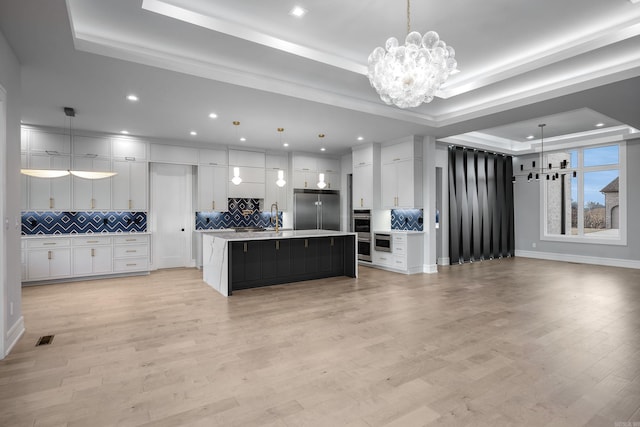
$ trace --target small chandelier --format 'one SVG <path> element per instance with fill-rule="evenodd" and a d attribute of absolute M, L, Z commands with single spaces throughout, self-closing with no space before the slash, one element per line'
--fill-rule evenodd
<path fill-rule="evenodd" d="M 386 41 L 386 49 L 378 46 L 368 57 L 368 76 L 371 84 L 386 104 L 393 104 L 400 108 L 416 107 L 422 104 L 431 102 L 441 86 L 456 68 L 455 50 L 440 39 L 438 34 L 434 31 L 429 31 L 423 36 L 418 32 L 410 32 L 410 0 L 407 0 L 407 36 L 405 40 L 405 45 L 398 45 L 398 40 L 393 36 Z"/>

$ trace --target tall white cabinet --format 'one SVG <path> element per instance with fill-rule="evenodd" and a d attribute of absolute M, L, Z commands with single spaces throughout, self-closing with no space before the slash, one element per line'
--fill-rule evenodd
<path fill-rule="evenodd" d="M 422 144 L 412 138 L 410 140 L 381 147 L 381 197 L 382 207 L 386 209 L 405 208 L 419 208 L 423 207 L 422 184 Z"/>
<path fill-rule="evenodd" d="M 227 194 L 228 176 L 227 154 L 226 150 L 199 149 L 198 166 L 198 184 L 197 211 L 227 211 Z"/>
<path fill-rule="evenodd" d="M 147 143 L 131 139 L 114 139 L 112 147 L 112 171 L 118 173 L 112 177 L 111 208 L 115 210 L 135 210 L 142 211 L 147 210 L 148 202 L 148 180 Z"/>
<path fill-rule="evenodd" d="M 380 163 L 380 148 L 379 144 L 369 144 L 364 146 L 354 148 L 352 152 L 353 170 L 352 190 L 353 194 L 353 209 L 375 209 L 379 208 L 380 180 L 379 161 Z"/>

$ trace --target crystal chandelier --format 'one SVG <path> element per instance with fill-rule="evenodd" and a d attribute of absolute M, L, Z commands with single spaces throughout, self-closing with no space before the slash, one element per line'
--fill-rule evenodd
<path fill-rule="evenodd" d="M 368 57 L 368 76 L 371 84 L 386 104 L 393 104 L 401 108 L 416 107 L 423 103 L 428 103 L 432 101 L 440 87 L 456 69 L 455 50 L 440 39 L 438 34 L 434 31 L 429 31 L 423 36 L 418 32 L 410 32 L 410 0 L 407 0 L 407 36 L 405 40 L 405 45 L 399 45 L 398 40 L 393 36 L 386 41 L 386 49 L 378 46 Z"/>

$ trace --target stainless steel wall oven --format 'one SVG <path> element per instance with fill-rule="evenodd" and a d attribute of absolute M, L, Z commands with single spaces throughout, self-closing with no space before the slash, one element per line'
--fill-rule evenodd
<path fill-rule="evenodd" d="M 354 210 L 353 215 L 353 230 L 357 233 L 358 239 L 358 260 L 363 261 L 370 262 L 372 261 L 371 252 L 371 241 L 372 237 L 371 232 L 371 210 Z"/>

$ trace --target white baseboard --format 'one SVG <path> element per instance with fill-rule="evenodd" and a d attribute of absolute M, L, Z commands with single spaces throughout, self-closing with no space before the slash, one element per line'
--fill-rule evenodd
<path fill-rule="evenodd" d="M 8 330 L 6 343 L 7 343 L 5 354 L 2 356 L 6 357 L 17 343 L 20 338 L 21 338 L 25 331 L 24 320 L 23 316 L 21 316 L 12 327 Z"/>
<path fill-rule="evenodd" d="M 424 265 L 423 266 L 423 273 L 432 274 L 437 273 L 437 264 L 428 265 L 426 264 Z"/>
<path fill-rule="evenodd" d="M 587 264 L 608 266 L 628 268 L 640 269 L 640 261 L 636 260 L 617 259 L 611 258 L 606 258 L 568 254 L 564 254 L 543 252 L 516 250 L 514 255 L 517 257 L 522 257 L 558 261 L 570 262 Z"/>
<path fill-rule="evenodd" d="M 450 257 L 441 257 L 443 258 L 438 258 L 437 263 L 438 265 L 442 265 L 445 266 L 450 265 Z"/>

